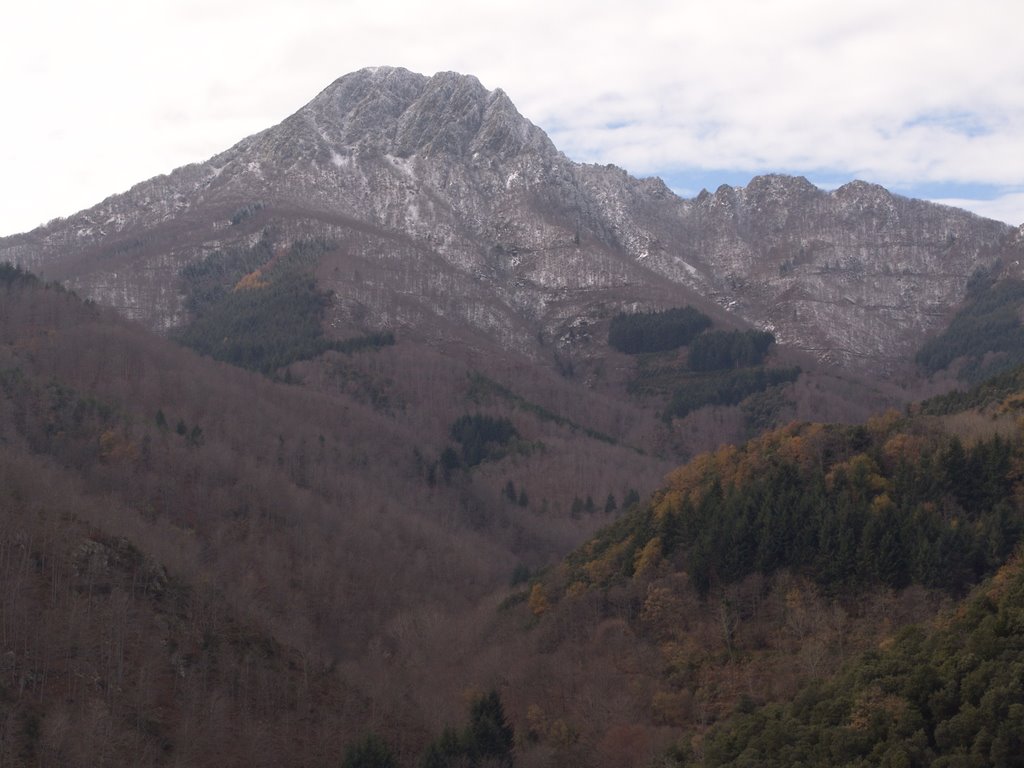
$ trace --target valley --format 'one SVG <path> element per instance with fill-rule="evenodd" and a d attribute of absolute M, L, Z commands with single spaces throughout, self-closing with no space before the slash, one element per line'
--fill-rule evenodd
<path fill-rule="evenodd" d="M 1019 642 L 1019 539 L 1024 526 L 1021 475 L 1021 230 L 855 181 L 828 193 L 797 177 L 765 176 L 683 200 L 658 181 L 568 160 L 506 97 L 469 76 L 377 68 L 342 76 L 296 114 L 208 160 L 141 183 L 88 209 L 0 243 L 0 763 L 12 765 L 452 765 L 591 766 L 934 763 L 970 754 L 1008 766 L 1020 751 L 1012 727 L 968 734 L 955 723 L 983 717 L 1013 724 L 1021 706 L 1007 655 Z M 926 656 L 952 666 L 970 649 L 984 669 L 971 688 L 959 672 L 925 673 Z M 895 712 L 893 728 L 875 721 L 876 711 Z M 981 678 L 999 692 L 983 702 Z"/>

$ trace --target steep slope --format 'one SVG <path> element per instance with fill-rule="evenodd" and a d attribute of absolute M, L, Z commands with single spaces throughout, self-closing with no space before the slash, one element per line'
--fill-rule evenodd
<path fill-rule="evenodd" d="M 879 366 L 890 371 L 917 348 L 924 336 L 950 316 L 950 309 L 963 297 L 968 277 L 980 266 L 990 266 L 1008 247 L 1008 229 L 996 222 L 987 221 L 961 211 L 892 195 L 879 186 L 855 181 L 826 194 L 803 179 L 770 176 L 756 178 L 744 189 L 723 188 L 697 199 L 700 219 L 716 224 L 702 227 L 709 235 L 699 246 L 715 279 L 711 285 L 725 304 L 775 330 L 781 343 L 791 343 L 847 366 Z"/>
<path fill-rule="evenodd" d="M 337 764 L 342 746 L 370 728 L 385 731 L 399 752 L 420 750 L 439 725 L 434 718 L 462 716 L 461 690 L 495 680 L 466 677 L 460 660 L 476 653 L 480 625 L 490 619 L 489 603 L 516 570 L 528 572 L 548 562 L 608 517 L 598 510 L 572 515 L 573 497 L 623 498 L 652 486 L 665 464 L 517 396 L 426 351 L 390 348 L 327 352 L 318 368 L 295 373 L 325 376 L 330 386 L 294 386 L 198 356 L 68 292 L 9 267 L 0 267 L 0 724 L 0 752 L 14 764 L 95 764 L 94 746 L 108 738 L 107 764 Z M 449 467 L 438 459 L 470 442 L 459 423 L 508 424 L 515 435 Z M 436 398 L 436 389 L 421 391 L 407 365 L 422 379 L 444 379 L 447 398 L 427 409 L 414 406 L 415 398 Z M 238 735 L 216 741 L 218 729 Z"/>
<path fill-rule="evenodd" d="M 911 415 L 887 414 L 860 427 L 793 424 L 738 448 L 723 448 L 673 472 L 663 490 L 642 502 L 623 485 L 646 477 L 645 491 L 665 464 L 535 403 L 481 373 L 471 377 L 411 342 L 340 352 L 290 367 L 296 377 L 324 376 L 333 386 L 294 386 L 195 355 L 57 287 L 5 266 L 0 271 L 0 756 L 11 765 L 337 765 L 345 748 L 378 732 L 404 765 L 416 765 L 427 747 L 461 737 L 443 729 L 496 698 L 478 693 L 495 687 L 514 732 L 516 762 L 527 765 L 642 766 L 671 752 L 679 764 L 704 754 L 726 763 L 739 743 L 770 751 L 749 727 L 776 717 L 804 735 L 825 723 L 772 702 L 821 701 L 821 688 L 805 688 L 867 649 L 894 646 L 903 657 L 948 648 L 947 634 L 928 647 L 900 628 L 931 619 L 1004 563 L 1023 531 L 1019 370 L 965 396 L 933 401 Z M 875 676 L 853 694 L 833 697 L 860 741 L 843 743 L 854 756 L 876 733 L 884 750 L 907 734 L 861 716 L 878 703 L 907 714 L 940 679 L 915 677 L 897 691 L 875 691 Z M 985 663 L 975 678 L 999 684 L 993 697 L 961 706 L 965 723 L 1008 702 L 1000 643 L 1014 642 L 1009 612 L 969 604 L 981 632 L 967 643 Z M 947 695 L 932 730 L 954 752 L 967 746 L 947 725 L 961 703 Z M 439 389 L 418 390 L 411 369 L 461 399 L 421 408 Z M 580 399 L 579 390 L 565 383 L 548 401 Z M 541 568 L 579 541 L 587 542 L 559 566 Z M 612 511 L 612 493 L 626 513 L 597 533 Z"/>
<path fill-rule="evenodd" d="M 1020 707 L 1015 650 L 1021 643 L 1019 554 L 1024 526 L 1020 369 L 963 397 L 942 397 L 908 416 L 890 412 L 859 427 L 795 423 L 745 444 L 702 455 L 669 475 L 666 486 L 571 554 L 562 564 L 511 594 L 504 604 L 505 622 L 493 637 L 505 657 L 519 660 L 509 686 L 533 736 L 527 759 L 562 765 L 589 759 L 594 766 L 693 765 L 885 764 L 880 757 L 907 752 L 909 764 L 926 765 L 946 754 L 1014 755 L 1017 722 Z M 991 577 L 986 596 L 959 604 L 961 597 Z"/>
<path fill-rule="evenodd" d="M 443 72 L 430 78 L 385 66 L 345 75 L 281 124 L 249 138 L 206 162 L 148 181 L 70 218 L 0 242 L 0 257 L 55 278 L 154 327 L 167 328 L 185 321 L 178 272 L 217 247 L 251 244 L 263 227 L 273 224 L 285 238 L 328 237 L 340 246 L 318 273 L 322 287 L 336 293 L 330 321 L 335 327 L 400 328 L 437 340 L 454 340 L 468 327 L 489 343 L 550 361 L 552 347 L 582 358 L 600 351 L 601 343 L 586 331 L 597 321 L 626 306 L 661 307 L 694 303 L 711 312 L 716 304 L 735 313 L 738 321 L 773 329 L 781 341 L 850 367 L 890 370 L 949 314 L 974 268 L 1003 256 L 1010 229 L 954 209 L 899 198 L 859 181 L 829 193 L 793 177 L 759 177 L 742 189 L 725 188 L 682 201 L 656 179 L 636 180 L 617 168 L 578 165 L 560 154 L 541 130 L 522 117 L 501 90 L 488 91 L 475 78 Z"/>
<path fill-rule="evenodd" d="M 1020 651 L 1023 642 L 1024 579 L 1019 560 L 1006 566 L 951 615 L 929 624 L 907 628 L 880 649 L 866 653 L 828 683 L 805 686 L 792 703 L 746 708 L 712 731 L 698 749 L 677 751 L 675 765 L 726 766 L 814 764 L 847 765 L 1024 765 L 1024 699 L 1019 681 L 1023 672 Z"/>
<path fill-rule="evenodd" d="M 335 764 L 339 746 L 369 728 L 385 733 L 408 765 L 444 724 L 459 719 L 465 692 L 498 685 L 520 737 L 517 749 L 535 763 L 633 765 L 684 735 L 699 734 L 754 690 L 784 697 L 858 648 L 884 641 L 894 626 L 923 618 L 999 564 L 1019 532 L 1020 441 L 1011 415 L 958 416 L 957 430 L 1002 431 L 1011 439 L 959 446 L 928 422 L 882 419 L 865 428 L 795 426 L 681 469 L 654 502 L 637 504 L 678 455 L 746 430 L 732 411 L 704 407 L 677 425 L 664 407 L 675 378 L 703 375 L 694 346 L 632 357 L 604 342 L 618 311 L 689 305 L 709 313 L 716 339 L 765 339 L 755 356 L 722 363 L 727 374 L 763 373 L 764 356 L 801 397 L 766 391 L 750 412 L 819 414 L 832 397 L 855 419 L 885 392 L 797 373 L 804 360 L 748 328 L 761 325 L 818 356 L 877 372 L 894 362 L 951 313 L 975 267 L 995 263 L 1012 278 L 1019 240 L 1004 226 L 857 183 L 828 194 L 799 179 L 764 177 L 685 202 L 657 181 L 570 162 L 498 92 L 451 72 L 430 78 L 384 67 L 343 77 L 295 115 L 208 161 L 147 182 L 67 220 L 0 242 L 0 258 L 14 259 L 209 353 L 267 373 L 265 377 L 194 355 L 65 292 L 0 266 L 0 431 L 9 492 L 0 501 L 19 514 L 49 486 L 71 488 L 57 528 L 38 507 L 1 535 L 3 592 L 13 617 L 33 611 L 20 590 L 32 572 L 33 601 L 50 599 L 43 630 L 98 605 L 80 634 L 110 639 L 85 655 L 120 676 L 116 643 L 137 632 L 123 689 L 62 704 L 45 679 L 74 683 L 76 646 L 16 627 L 0 698 L 20 750 L 35 738 L 39 751 L 12 759 L 60 761 L 102 717 L 118 719 L 108 731 L 154 764 L 216 760 L 216 729 L 245 734 L 273 725 L 252 747 L 241 735 L 230 744 L 253 763 Z M 160 632 L 164 608 L 131 586 L 161 570 L 194 589 L 188 632 Z M 81 601 L 67 575 L 95 561 L 112 599 Z M 536 576 L 625 506 L 629 513 L 559 569 Z M 125 606 L 132 615 L 122 636 L 102 636 L 106 618 Z M 216 661 L 203 643 L 220 634 L 243 637 Z M 320 683 L 326 714 L 308 719 L 310 675 Z M 179 670 L 169 642 L 199 644 Z M 277 355 L 275 333 L 310 341 Z M 196 688 L 169 705 L 158 700 L 176 685 Z M 652 401 L 624 398 L 642 376 Z M 376 331 L 393 331 L 392 344 L 360 344 Z"/>

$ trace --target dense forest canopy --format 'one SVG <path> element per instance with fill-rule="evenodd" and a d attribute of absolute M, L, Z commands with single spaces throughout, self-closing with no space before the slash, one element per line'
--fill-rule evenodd
<path fill-rule="evenodd" d="M 1015 681 L 1024 630 L 1016 620 L 1024 593 L 1019 557 L 1024 524 L 1024 443 L 1020 430 L 1020 368 L 955 397 L 945 396 L 903 415 L 893 411 L 859 426 L 794 423 L 745 443 L 705 454 L 672 473 L 663 489 L 610 525 L 566 559 L 562 567 L 532 581 L 519 611 L 530 611 L 564 654 L 604 651 L 572 628 L 590 613 L 598 627 L 620 620 L 637 646 L 634 664 L 646 664 L 655 683 L 638 706 L 653 714 L 650 729 L 629 731 L 632 748 L 668 765 L 1020 765 L 1022 695 Z M 678 727 L 675 744 L 659 752 L 658 724 Z M 903 631 L 878 626 L 901 610 L 914 617 Z M 947 606 L 938 624 L 920 624 L 935 614 L 920 609 L 931 599 Z M 975 595 L 954 612 L 950 607 L 974 590 Z"/>
<path fill-rule="evenodd" d="M 755 571 L 767 575 L 784 568 L 804 574 L 828 590 L 846 590 L 880 583 L 897 589 L 913 583 L 959 593 L 995 570 L 1012 552 L 1024 527 L 1024 511 L 1018 495 L 1024 488 L 1015 469 L 1024 459 L 1021 441 L 997 436 L 966 446 L 955 435 L 930 434 L 893 416 L 875 421 L 871 428 L 793 425 L 757 438 L 741 448 L 728 447 L 704 456 L 676 471 L 647 507 L 634 511 L 570 558 L 571 580 L 601 586 L 636 575 L 644 558 L 663 559 L 686 571 L 701 591 L 740 580 Z"/>
<path fill-rule="evenodd" d="M 698 409 L 707 406 L 726 406 L 739 404 L 752 395 L 765 392 L 768 388 L 795 381 L 802 371 L 797 367 L 775 368 L 754 367 L 710 372 L 705 374 L 679 377 L 678 382 L 663 413 L 666 419 L 681 418 Z"/>
<path fill-rule="evenodd" d="M 804 687 L 791 701 L 759 706 L 751 704 L 709 732 L 698 752 L 687 745 L 674 752 L 672 763 L 692 767 L 828 765 L 835 766 L 891 765 L 916 766 L 1024 766 L 1024 657 L 1024 571 L 1016 560 L 966 603 L 946 624 L 930 627 L 914 626 L 903 631 L 884 649 L 867 652 L 830 680 Z"/>
<path fill-rule="evenodd" d="M 243 367 L 269 374 L 294 362 L 313 358 L 329 350 L 349 353 L 358 349 L 379 347 L 395 343 L 391 332 L 376 332 L 341 341 L 326 339 L 323 328 L 323 316 L 332 299 L 329 293 L 318 289 L 311 270 L 318 257 L 332 246 L 328 242 L 301 240 L 275 250 L 272 235 L 266 234 L 251 248 L 215 252 L 201 261 L 188 265 L 182 272 L 187 297 L 186 303 L 193 316 L 190 323 L 176 333 L 177 340 L 198 352 Z"/>
<path fill-rule="evenodd" d="M 634 479 L 655 465 L 656 440 L 626 440 L 628 416 L 592 421 L 614 399 L 574 401 L 581 391 L 566 384 L 557 398 L 521 377 L 513 388 L 497 368 L 453 370 L 383 333 L 329 342 L 322 329 L 326 301 L 311 275 L 323 242 L 278 248 L 267 238 L 249 249 L 215 254 L 186 271 L 194 348 L 261 373 L 292 372 L 311 383 L 300 387 L 200 358 L 10 266 L 0 267 L 0 737 L 3 764 L 119 764 L 380 765 L 385 766 L 584 765 L 593 768 L 709 765 L 1019 764 L 1021 726 L 1019 545 L 1024 528 L 1024 443 L 1019 430 L 1024 374 L 1014 368 L 980 385 L 854 425 L 796 422 L 703 455 L 674 470 L 654 495 L 642 499 Z M 661 398 L 663 436 L 699 408 L 739 403 L 753 423 L 770 424 L 800 370 L 783 366 L 770 333 L 710 328 L 693 330 L 685 345 L 635 355 L 618 391 Z M 1005 289 L 973 286 L 977 305 Z M 270 323 L 286 306 L 296 311 L 285 322 Z"/>
<path fill-rule="evenodd" d="M 710 371 L 757 366 L 762 363 L 769 348 L 775 341 L 774 335 L 769 332 L 762 332 L 750 330 L 738 331 L 713 330 L 703 332 L 694 339 L 690 346 L 687 359 L 690 369 L 694 371 Z"/>
<path fill-rule="evenodd" d="M 967 295 L 963 306 L 942 332 L 922 345 L 916 356 L 916 363 L 928 374 L 933 374 L 950 366 L 955 360 L 964 359 L 958 374 L 960 378 L 975 383 L 1024 362 L 1024 328 L 1021 321 L 1021 313 L 1024 306 L 1024 281 L 1013 278 L 998 279 L 983 269 L 976 272 L 968 284 Z"/>
<path fill-rule="evenodd" d="M 711 318 L 690 306 L 660 311 L 632 314 L 620 313 L 612 319 L 609 329 L 608 344 L 616 349 L 627 354 L 638 354 L 671 350 L 687 345 L 702 331 L 711 326 Z"/>

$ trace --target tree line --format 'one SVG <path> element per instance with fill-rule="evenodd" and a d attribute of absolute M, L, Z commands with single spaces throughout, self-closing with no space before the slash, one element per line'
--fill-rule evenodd
<path fill-rule="evenodd" d="M 1001 371 L 1024 362 L 1024 327 L 1021 323 L 1021 310 L 1024 305 L 1024 281 L 1013 278 L 998 280 L 984 270 L 975 274 L 969 284 L 965 303 L 942 332 L 922 345 L 915 357 L 917 364 L 925 373 L 930 375 L 947 368 L 957 359 L 964 358 L 964 363 L 958 373 L 961 379 L 978 382 Z"/>
<path fill-rule="evenodd" d="M 936 766 L 1024 766 L 1024 662 L 1019 651 L 1024 643 L 1024 577 L 1019 562 L 1007 568 L 1000 579 L 965 604 L 947 624 L 932 628 L 913 626 L 901 632 L 886 650 L 869 651 L 828 682 L 805 685 L 792 701 L 762 705 L 751 699 L 729 719 L 709 730 L 700 755 L 686 744 L 676 750 L 670 764 L 695 767 L 814 765 L 853 766 L 871 765 Z"/>
<path fill-rule="evenodd" d="M 391 332 L 372 333 L 346 340 L 329 340 L 323 332 L 323 316 L 331 301 L 331 292 L 318 289 L 310 268 L 318 256 L 331 247 L 328 242 L 299 240 L 276 254 L 271 234 L 266 235 L 251 248 L 215 252 L 201 261 L 183 268 L 181 275 L 186 288 L 186 305 L 192 313 L 192 320 L 175 334 L 176 340 L 200 353 L 242 367 L 269 374 L 294 362 L 310 359 L 332 350 L 348 354 L 358 350 L 385 346 L 395 343 Z"/>
<path fill-rule="evenodd" d="M 609 331 L 609 345 L 628 354 L 653 354 L 688 347 L 685 365 L 648 360 L 641 362 L 629 387 L 631 392 L 668 395 L 668 400 L 661 417 L 668 422 L 706 406 L 726 406 L 737 405 L 751 395 L 764 392 L 771 387 L 795 381 L 801 372 L 798 368 L 769 369 L 762 367 L 768 352 L 775 340 L 774 335 L 767 331 L 710 329 L 711 319 L 690 306 L 665 311 L 630 314 L 621 313 L 612 320 Z"/>
<path fill-rule="evenodd" d="M 687 345 L 699 334 L 711 325 L 711 318 L 690 306 L 668 310 L 630 314 L 620 313 L 613 318 L 610 324 L 608 342 L 610 346 L 627 354 L 637 354 L 667 351 Z"/>
<path fill-rule="evenodd" d="M 470 705 L 468 721 L 462 730 L 447 725 L 438 737 L 427 745 L 418 762 L 419 768 L 479 768 L 484 765 L 499 768 L 511 768 L 514 763 L 514 730 L 507 720 L 499 694 L 493 689 L 487 693 L 474 697 Z M 389 744 L 379 736 L 371 733 L 349 745 L 342 761 L 342 768 L 397 768 L 400 764 Z"/>
<path fill-rule="evenodd" d="M 966 446 L 956 437 L 939 434 L 925 436 L 891 427 L 878 433 L 859 427 L 801 425 L 771 432 L 739 449 L 730 447 L 702 457 L 673 475 L 669 485 L 649 503 L 610 528 L 569 560 L 579 580 L 587 582 L 600 573 L 605 584 L 635 576 L 643 553 L 685 570 L 703 595 L 716 585 L 737 582 L 753 572 L 768 575 L 784 568 L 806 576 L 830 591 L 847 591 L 879 584 L 898 589 L 914 583 L 959 594 L 1004 563 L 1024 532 L 1024 516 L 1018 496 L 1021 485 L 1016 468 L 1024 455 L 1020 440 L 996 436 Z"/>
<path fill-rule="evenodd" d="M 711 371 L 758 366 L 763 362 L 769 348 L 775 341 L 773 333 L 750 330 L 738 331 L 714 330 L 704 332 L 694 339 L 690 346 L 687 360 L 689 368 L 694 371 Z"/>
<path fill-rule="evenodd" d="M 801 373 L 801 369 L 795 366 L 782 368 L 747 368 L 732 370 L 715 371 L 698 375 L 682 377 L 679 385 L 675 388 L 663 413 L 664 419 L 681 418 L 704 406 L 727 406 L 739 404 L 751 395 L 765 392 L 768 388 L 795 381 Z"/>

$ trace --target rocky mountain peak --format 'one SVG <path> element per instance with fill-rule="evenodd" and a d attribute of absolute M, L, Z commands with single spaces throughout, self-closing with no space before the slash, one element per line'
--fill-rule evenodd
<path fill-rule="evenodd" d="M 869 200 L 892 199 L 893 195 L 885 188 L 880 185 L 860 180 L 854 180 L 841 186 L 834 190 L 833 196 L 839 199 L 848 199 Z"/>
<path fill-rule="evenodd" d="M 779 174 L 766 174 L 753 177 L 744 190 L 746 195 L 750 198 L 764 198 L 769 197 L 779 199 L 793 198 L 808 194 L 820 194 L 820 190 L 804 177 Z"/>
<path fill-rule="evenodd" d="M 546 143 L 546 135 L 521 116 L 503 90 L 487 90 L 476 77 L 452 72 L 441 72 L 429 77 L 400 68 L 376 67 L 361 70 L 338 79 L 289 119 L 286 124 L 312 124 L 323 138 L 339 146 L 368 149 L 405 158 L 413 155 L 467 157 L 479 152 L 509 156 Z"/>
<path fill-rule="evenodd" d="M 207 161 L 149 180 L 86 211 L 26 236 L 0 240 L 0 257 L 68 282 L 75 289 L 162 329 L 186 319 L 179 289 L 181 268 L 226 245 L 251 245 L 263 227 L 273 226 L 287 238 L 325 237 L 339 244 L 339 262 L 325 286 L 336 293 L 335 321 L 381 327 L 469 326 L 511 348 L 534 354 L 539 339 L 578 339 L 585 335 L 565 330 L 598 323 L 620 307 L 715 303 L 755 325 L 773 329 L 780 340 L 843 364 L 888 368 L 911 352 L 961 298 L 967 279 L 981 259 L 994 260 L 1006 246 L 1010 228 L 957 210 L 893 195 L 877 185 L 856 181 L 827 193 L 804 178 L 774 174 L 755 177 L 744 188 L 725 185 L 687 201 L 676 196 L 658 179 L 637 180 L 618 167 L 572 163 L 499 89 L 489 90 L 474 77 L 449 71 L 427 76 L 396 67 L 375 67 L 341 76 L 292 116 Z M 350 279 L 356 273 L 376 277 L 360 284 Z"/>

